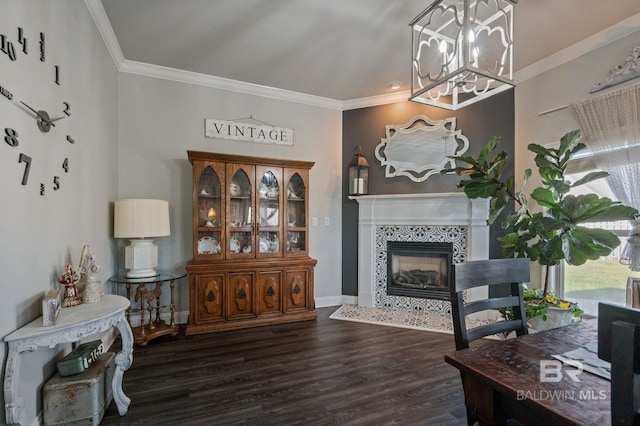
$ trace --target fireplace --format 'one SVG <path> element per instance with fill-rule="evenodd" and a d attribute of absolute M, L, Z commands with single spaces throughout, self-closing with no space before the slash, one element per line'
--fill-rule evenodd
<path fill-rule="evenodd" d="M 453 252 L 450 263 L 454 264 L 469 260 L 488 259 L 489 231 L 487 224 L 489 205 L 489 199 L 469 199 L 462 191 L 458 193 L 369 195 L 352 197 L 359 205 L 358 288 L 357 305 L 367 307 L 388 307 L 394 309 L 443 313 L 450 313 L 450 302 L 443 297 L 399 296 L 387 294 L 388 274 L 388 244 L 396 242 L 411 243 L 451 243 Z M 478 297 L 469 292 L 470 301 Z M 452 274 L 448 274 L 448 279 L 453 279 Z"/>
<path fill-rule="evenodd" d="M 452 278 L 453 258 L 453 243 L 421 242 L 387 241 L 387 285 L 386 294 L 392 296 L 399 296 L 446 300 L 450 300 L 450 282 Z"/>

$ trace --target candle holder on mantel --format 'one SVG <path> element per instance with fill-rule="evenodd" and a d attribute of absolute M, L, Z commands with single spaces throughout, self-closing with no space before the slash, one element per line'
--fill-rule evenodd
<path fill-rule="evenodd" d="M 354 157 L 349 166 L 349 195 L 364 195 L 368 194 L 368 183 L 369 165 L 364 155 L 360 146 L 357 146 L 354 152 Z"/>

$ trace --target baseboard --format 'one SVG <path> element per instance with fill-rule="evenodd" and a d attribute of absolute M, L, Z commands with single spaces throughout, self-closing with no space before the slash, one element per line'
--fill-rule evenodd
<path fill-rule="evenodd" d="M 344 304 L 358 304 L 358 296 L 342 295 L 338 295 L 336 296 L 320 297 L 316 297 L 315 300 L 316 308 L 320 308 L 334 306 L 338 306 Z"/>

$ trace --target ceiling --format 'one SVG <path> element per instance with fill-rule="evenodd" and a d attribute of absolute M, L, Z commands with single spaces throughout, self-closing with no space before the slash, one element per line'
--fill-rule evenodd
<path fill-rule="evenodd" d="M 431 0 L 124 0 L 102 0 L 103 6 L 125 60 L 182 70 L 342 101 L 390 94 L 389 81 L 400 80 L 405 84 L 402 90 L 409 90 L 410 77 L 411 33 L 408 23 L 430 4 Z M 623 29 L 619 23 L 640 13 L 640 0 L 521 0 L 515 7 L 514 34 L 514 69 L 516 73 L 597 33 L 608 39 L 615 39 Z M 607 70 L 616 64 L 606 64 Z"/>

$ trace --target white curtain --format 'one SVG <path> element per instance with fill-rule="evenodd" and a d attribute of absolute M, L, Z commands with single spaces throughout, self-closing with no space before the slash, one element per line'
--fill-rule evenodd
<path fill-rule="evenodd" d="M 608 172 L 607 182 L 618 201 L 640 210 L 640 83 L 569 105 L 570 110 L 578 123 L 581 131 L 582 140 L 591 152 L 597 168 Z M 631 270 L 640 270 L 640 228 L 637 220 L 634 229 L 629 236 L 628 244 L 622 256 L 631 264 Z"/>

